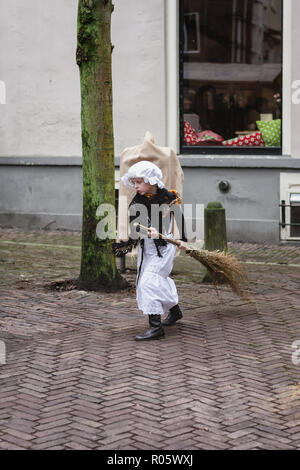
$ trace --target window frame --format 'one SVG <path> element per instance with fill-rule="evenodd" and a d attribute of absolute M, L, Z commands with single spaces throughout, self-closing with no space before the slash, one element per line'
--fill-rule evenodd
<path fill-rule="evenodd" d="M 167 32 L 167 76 L 169 77 L 167 81 L 167 87 L 174 84 L 170 84 L 170 65 L 176 62 L 177 70 L 177 87 L 171 86 L 171 92 L 167 90 L 167 115 L 169 118 L 171 109 L 174 110 L 174 106 L 170 105 L 170 98 L 176 88 L 177 94 L 177 98 L 175 102 L 177 106 L 177 132 L 176 147 L 177 153 L 184 155 L 193 155 L 201 157 L 207 155 L 236 156 L 267 156 L 290 155 L 291 151 L 291 92 L 290 88 L 291 66 L 291 28 L 287 27 L 291 20 L 291 0 L 282 0 L 282 19 L 281 23 L 282 31 L 281 61 L 282 67 L 282 91 L 281 95 L 282 103 L 281 147 L 276 148 L 270 147 L 231 147 L 229 148 L 217 146 L 188 146 L 184 145 L 184 122 L 183 99 L 183 89 L 184 83 L 183 76 L 184 54 L 184 0 L 167 0 L 166 14 L 167 18 L 166 26 Z M 172 35 L 174 48 L 174 26 L 170 23 L 176 19 L 177 27 L 176 37 L 177 61 L 173 54 L 173 60 L 168 61 L 168 56 L 170 52 L 171 36 Z M 174 129 L 170 129 L 170 125 L 175 124 L 175 119 L 167 119 L 167 144 L 172 138 L 173 148 L 175 147 Z"/>

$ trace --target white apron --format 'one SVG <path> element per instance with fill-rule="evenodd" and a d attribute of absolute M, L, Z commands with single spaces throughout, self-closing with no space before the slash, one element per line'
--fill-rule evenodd
<path fill-rule="evenodd" d="M 142 249 L 139 242 L 138 249 L 137 274 L 137 282 L 136 295 L 138 307 L 145 315 L 162 315 L 174 306 L 178 304 L 178 296 L 176 287 L 174 281 L 169 276 L 173 267 L 173 262 L 176 250 L 176 246 L 169 243 L 165 246 L 158 246 L 162 257 L 158 256 L 154 240 L 150 238 L 144 238 L 144 251 L 142 260 Z M 175 238 L 171 232 L 168 235 L 169 238 Z"/>

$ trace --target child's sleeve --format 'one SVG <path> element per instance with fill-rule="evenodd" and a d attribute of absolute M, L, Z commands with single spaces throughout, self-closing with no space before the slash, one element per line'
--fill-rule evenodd
<path fill-rule="evenodd" d="M 176 209 L 171 209 L 171 213 L 172 213 L 176 221 L 176 218 L 175 212 L 176 210 L 177 218 L 179 213 L 180 223 L 178 224 L 181 237 L 180 238 L 181 241 L 187 242 L 185 222 L 183 211 L 181 207 L 182 201 L 182 200 L 178 192 L 174 190 L 170 190 L 170 193 L 172 193 L 172 198 L 171 205 L 176 206 Z"/>

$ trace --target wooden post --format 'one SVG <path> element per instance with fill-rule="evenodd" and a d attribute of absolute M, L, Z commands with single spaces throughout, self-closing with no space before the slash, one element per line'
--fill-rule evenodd
<path fill-rule="evenodd" d="M 220 251 L 227 251 L 227 243 L 226 224 L 225 209 L 220 202 L 214 201 L 207 204 L 207 206 L 204 210 L 204 220 L 205 242 L 204 248 L 209 251 L 219 250 Z M 213 282 L 207 271 L 206 272 L 203 278 L 203 282 Z M 222 280 L 217 279 L 219 283 Z"/>
<path fill-rule="evenodd" d="M 126 271 L 126 255 L 124 255 L 120 257 L 120 272 L 123 273 Z"/>

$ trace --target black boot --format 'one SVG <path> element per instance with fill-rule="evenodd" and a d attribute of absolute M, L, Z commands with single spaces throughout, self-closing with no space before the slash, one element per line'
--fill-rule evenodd
<path fill-rule="evenodd" d="M 171 308 L 168 315 L 164 321 L 162 323 L 163 326 L 169 326 L 173 324 L 177 321 L 181 319 L 183 316 L 178 304 L 177 305 Z"/>
<path fill-rule="evenodd" d="M 138 341 L 144 340 L 159 339 L 159 338 L 164 336 L 164 332 L 161 321 L 161 315 L 149 315 L 149 322 L 150 328 L 144 333 L 139 335 L 134 338 Z"/>

